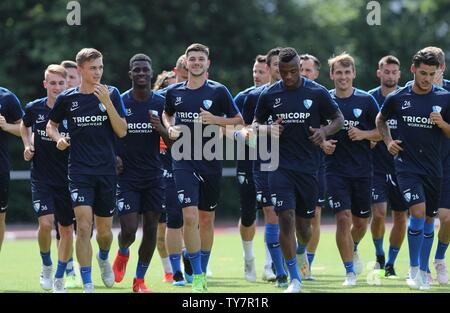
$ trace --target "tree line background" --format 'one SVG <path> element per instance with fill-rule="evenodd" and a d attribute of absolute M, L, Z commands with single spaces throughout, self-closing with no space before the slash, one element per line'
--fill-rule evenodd
<path fill-rule="evenodd" d="M 128 60 L 136 53 L 146 53 L 152 58 L 155 75 L 163 70 L 170 70 L 189 44 L 199 42 L 208 45 L 211 51 L 210 78 L 226 85 L 234 95 L 252 84 L 252 68 L 254 57 L 276 46 L 293 46 L 300 53 L 309 53 L 318 57 L 323 64 L 318 82 L 331 89 L 333 84 L 328 77 L 327 59 L 346 50 L 355 57 L 357 74 L 354 86 L 366 90 L 377 86 L 376 70 L 378 60 L 388 53 L 398 57 L 402 64 L 401 84 L 412 78 L 409 71 L 412 55 L 421 48 L 430 45 L 440 46 L 450 58 L 450 2 L 446 0 L 393 0 L 379 1 L 381 25 L 370 26 L 367 22 L 367 15 L 371 12 L 366 6 L 369 1 L 359 0 L 151 0 L 127 0 L 79 1 L 81 9 L 81 25 L 68 26 L 66 18 L 71 11 L 67 9 L 68 0 L 5 0 L 0 2 L 0 85 L 9 89 L 17 95 L 23 104 L 46 95 L 42 86 L 43 72 L 49 63 L 59 63 L 65 59 L 74 59 L 77 52 L 84 47 L 95 47 L 103 53 L 105 66 L 103 82 L 118 87 L 121 92 L 130 88 Z M 31 202 L 30 186 L 28 181 L 11 181 L 10 199 L 7 217 L 7 222 L 27 222 L 36 221 Z M 217 211 L 218 218 L 239 218 L 239 205 L 235 178 L 224 178 L 221 202 Z M 27 170 L 30 165 L 23 161 L 21 139 L 11 138 L 10 145 L 13 170 Z M 227 162 L 225 166 L 233 166 L 233 162 Z"/>

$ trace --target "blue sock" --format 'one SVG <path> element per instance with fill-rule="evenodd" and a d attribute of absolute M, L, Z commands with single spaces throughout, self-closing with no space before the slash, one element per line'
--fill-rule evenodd
<path fill-rule="evenodd" d="M 358 247 L 359 242 L 354 242 L 354 252 L 356 252 Z"/>
<path fill-rule="evenodd" d="M 55 274 L 55 278 L 63 278 L 67 265 L 67 263 L 66 262 L 58 261 L 57 268 Z"/>
<path fill-rule="evenodd" d="M 123 256 L 129 256 L 129 248 L 127 247 L 123 248 L 119 248 L 119 254 Z"/>
<path fill-rule="evenodd" d="M 92 269 L 91 266 L 87 266 L 85 267 L 80 267 L 80 273 L 82 280 L 83 284 L 92 283 L 91 270 Z"/>
<path fill-rule="evenodd" d="M 202 274 L 201 254 L 200 250 L 196 252 L 192 253 L 187 253 L 188 258 L 191 264 L 193 270 L 193 274 L 198 275 Z"/>
<path fill-rule="evenodd" d="M 447 242 L 447 244 L 443 243 L 440 241 L 438 241 L 437 249 L 436 250 L 435 259 L 439 260 L 443 260 L 445 258 L 445 254 L 447 249 L 449 245 Z"/>
<path fill-rule="evenodd" d="M 434 219 L 433 222 L 430 224 L 425 223 L 424 227 L 423 240 L 423 241 L 420 253 L 420 269 L 424 271 L 429 271 L 429 258 L 431 251 L 433 243 L 434 235 Z"/>
<path fill-rule="evenodd" d="M 211 252 L 212 251 L 206 251 L 202 250 L 200 251 L 201 259 L 201 265 L 202 271 L 203 273 L 207 273 L 207 268 Z"/>
<path fill-rule="evenodd" d="M 307 252 L 307 256 L 309 264 L 310 270 L 315 256 L 315 253 L 313 253 Z"/>
<path fill-rule="evenodd" d="M 283 265 L 283 259 L 280 245 L 279 240 L 279 228 L 278 224 L 265 224 L 265 240 L 273 262 L 275 266 L 276 276 L 286 275 Z"/>
<path fill-rule="evenodd" d="M 98 253 L 100 259 L 105 260 L 109 259 L 108 258 L 109 252 L 109 250 L 102 250 L 100 248 L 99 253 L 99 255 Z"/>
<path fill-rule="evenodd" d="M 173 273 L 174 274 L 178 272 L 181 272 L 181 254 L 172 254 L 168 256 L 170 257 L 169 258 L 171 265 Z"/>
<path fill-rule="evenodd" d="M 410 262 L 410 267 L 415 267 L 419 266 L 419 257 L 423 240 L 423 231 L 425 222 L 425 218 L 417 218 L 411 215 L 409 219 L 408 236 L 408 242 Z"/>
<path fill-rule="evenodd" d="M 136 270 L 136 278 L 139 279 L 144 279 L 146 272 L 149 266 L 149 264 L 141 261 L 138 261 L 137 267 Z"/>
<path fill-rule="evenodd" d="M 379 239 L 373 239 L 373 241 L 375 246 L 376 252 L 376 256 L 385 256 L 385 255 L 383 247 L 383 237 Z"/>
<path fill-rule="evenodd" d="M 305 253 L 306 247 L 306 245 L 304 245 L 299 242 L 297 242 L 297 246 L 296 253 L 297 255 Z"/>
<path fill-rule="evenodd" d="M 74 271 L 73 262 L 73 258 L 70 258 L 67 263 L 66 269 L 65 271 L 66 275 L 71 275 Z"/>
<path fill-rule="evenodd" d="M 44 252 L 40 252 L 40 253 L 42 260 L 43 265 L 47 266 L 51 266 L 52 264 L 51 256 L 50 255 L 50 251 L 45 253 Z"/>
<path fill-rule="evenodd" d="M 294 279 L 298 279 L 301 283 L 301 279 L 298 272 L 297 262 L 297 258 L 295 257 L 289 260 L 286 260 L 286 264 L 289 272 L 290 280 L 291 281 Z"/>
<path fill-rule="evenodd" d="M 344 262 L 344 266 L 346 270 L 346 273 L 355 272 L 354 269 L 353 265 L 353 261 L 348 261 L 350 262 Z"/>
<path fill-rule="evenodd" d="M 388 259 L 386 263 L 386 266 L 389 265 L 393 266 L 394 264 L 400 249 L 400 248 L 395 247 L 391 246 L 390 245 L 388 255 Z"/>

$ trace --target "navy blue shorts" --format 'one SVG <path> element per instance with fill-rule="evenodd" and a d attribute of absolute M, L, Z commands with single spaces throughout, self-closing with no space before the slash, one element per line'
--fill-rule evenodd
<path fill-rule="evenodd" d="M 74 220 L 74 212 L 71 206 L 70 194 L 67 186 L 53 186 L 40 182 L 36 182 L 32 181 L 31 183 L 32 199 L 33 207 L 38 217 L 54 213 L 56 221 L 63 226 L 69 226 L 73 224 Z"/>
<path fill-rule="evenodd" d="M 405 203 L 397 181 L 395 175 L 391 174 L 385 174 L 375 173 L 373 177 L 372 190 L 372 203 L 388 203 L 391 210 L 401 212 L 408 210 L 408 208 Z"/>
<path fill-rule="evenodd" d="M 172 175 L 164 179 L 166 188 L 165 187 L 164 198 L 165 203 L 166 219 L 167 227 L 174 229 L 180 229 L 183 225 L 183 218 L 181 209 L 180 204 L 177 197 L 177 191 L 175 181 Z"/>
<path fill-rule="evenodd" d="M 180 204 L 180 208 L 195 206 L 202 211 L 214 211 L 218 204 L 220 194 L 221 174 L 205 175 L 186 170 L 175 170 L 174 173 L 175 182 L 177 190 L 177 197 Z"/>
<path fill-rule="evenodd" d="M 351 210 L 352 215 L 362 218 L 369 218 L 371 211 L 371 191 L 372 181 L 371 177 L 346 177 L 334 175 L 326 175 L 328 191 L 328 206 L 336 213 L 345 210 Z"/>
<path fill-rule="evenodd" d="M 321 164 L 318 171 L 317 175 L 318 185 L 318 191 L 319 189 L 317 204 L 316 202 L 316 207 L 319 207 L 323 208 L 325 204 L 325 200 L 326 196 L 327 188 L 325 173 L 325 165 Z"/>
<path fill-rule="evenodd" d="M 74 208 L 78 206 L 88 206 L 92 207 L 94 215 L 101 217 L 110 217 L 114 215 L 116 204 L 116 191 L 117 187 L 116 185 L 117 179 L 115 175 L 107 175 L 99 176 L 79 174 L 71 175 L 69 173 L 69 186 L 72 203 L 72 207 Z"/>
<path fill-rule="evenodd" d="M 256 195 L 256 199 L 257 205 L 263 207 L 272 206 L 271 200 L 271 193 L 269 189 L 269 172 L 267 171 L 253 171 L 253 178 L 255 186 Z"/>
<path fill-rule="evenodd" d="M 250 171 L 238 171 L 236 177 L 238 184 L 239 193 L 240 197 L 240 203 L 241 223 L 246 227 L 251 226 L 254 222 L 256 218 L 256 191 L 255 184 L 253 178 L 253 173 Z"/>
<path fill-rule="evenodd" d="M 402 172 L 397 175 L 397 179 L 405 201 L 407 206 L 410 207 L 416 204 L 424 202 L 426 205 L 426 215 L 430 217 L 435 217 L 438 212 L 439 202 L 441 191 L 442 178 L 438 177 L 429 177 L 429 176 L 412 173 L 406 173 Z"/>
<path fill-rule="evenodd" d="M 0 213 L 5 213 L 8 205 L 9 190 L 10 178 L 10 172 L 0 173 Z"/>
<path fill-rule="evenodd" d="M 273 205 L 276 212 L 289 209 L 295 209 L 296 215 L 305 218 L 313 218 L 315 214 L 315 206 L 317 202 L 318 194 L 318 184 L 316 175 L 312 175 L 280 168 L 275 171 L 269 173 L 269 185 L 272 192 L 271 199 Z"/>
<path fill-rule="evenodd" d="M 140 214 L 148 212 L 163 212 L 164 210 L 163 202 L 164 192 L 164 187 L 162 177 L 157 177 L 144 181 L 138 181 L 134 182 L 130 181 L 120 181 L 117 187 L 117 210 L 119 217 L 131 213 L 138 213 Z"/>

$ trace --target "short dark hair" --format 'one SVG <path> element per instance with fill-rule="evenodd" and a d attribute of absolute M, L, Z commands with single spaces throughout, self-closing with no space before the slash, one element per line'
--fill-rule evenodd
<path fill-rule="evenodd" d="M 266 55 L 266 63 L 270 68 L 271 62 L 271 60 L 273 56 L 278 56 L 282 48 L 281 47 L 277 47 L 270 50 L 269 51 Z"/>
<path fill-rule="evenodd" d="M 130 70 L 132 67 L 134 62 L 140 61 L 144 61 L 149 62 L 150 66 L 152 66 L 152 61 L 150 57 L 145 54 L 139 53 L 140 54 L 136 54 L 130 59 L 129 64 Z"/>
<path fill-rule="evenodd" d="M 313 61 L 317 71 L 319 71 L 321 66 L 321 64 L 318 58 L 313 55 L 307 54 L 304 54 L 300 55 L 300 60 L 311 60 Z"/>
<path fill-rule="evenodd" d="M 255 62 L 258 63 L 266 63 L 267 59 L 266 55 L 257 55 L 255 58 Z"/>
<path fill-rule="evenodd" d="M 418 67 L 422 64 L 424 64 L 430 66 L 434 66 L 439 67 L 440 63 L 437 54 L 432 51 L 428 49 L 423 49 L 419 51 L 413 56 L 412 63 L 416 66 L 414 67 Z"/>
<path fill-rule="evenodd" d="M 330 67 L 330 72 L 333 73 L 335 64 L 340 64 L 344 67 L 352 67 L 353 71 L 355 71 L 355 62 L 352 56 L 346 52 L 344 52 L 337 56 L 334 56 L 328 60 L 328 63 Z"/>
<path fill-rule="evenodd" d="M 434 53 L 437 57 L 440 64 L 441 65 L 445 65 L 445 54 L 443 50 L 441 48 L 433 46 L 428 46 L 430 47 L 423 48 L 422 51 L 430 51 Z"/>
<path fill-rule="evenodd" d="M 65 60 L 63 61 L 62 61 L 60 65 L 64 67 L 65 69 L 70 68 L 75 68 L 76 70 L 77 66 L 76 62 L 75 62 L 71 60 Z"/>
<path fill-rule="evenodd" d="M 380 70 L 384 65 L 389 64 L 395 64 L 399 66 L 400 68 L 400 61 L 394 56 L 392 55 L 388 55 L 381 58 L 378 64 Z"/>
<path fill-rule="evenodd" d="M 281 49 L 279 55 L 279 61 L 285 63 L 292 61 L 294 58 L 298 56 L 298 54 L 295 48 L 289 47 L 284 47 L 286 48 Z"/>
<path fill-rule="evenodd" d="M 189 52 L 194 51 L 198 52 L 202 52 L 206 54 L 209 59 L 209 48 L 206 46 L 202 44 L 198 43 L 193 43 L 195 44 L 192 44 L 186 49 L 185 54 L 187 58 Z"/>

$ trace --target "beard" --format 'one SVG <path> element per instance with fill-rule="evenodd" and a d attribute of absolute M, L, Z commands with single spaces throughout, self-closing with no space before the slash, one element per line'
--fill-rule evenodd
<path fill-rule="evenodd" d="M 398 83 L 390 82 L 383 82 L 383 85 L 388 88 L 392 88 L 398 85 L 396 84 Z"/>

